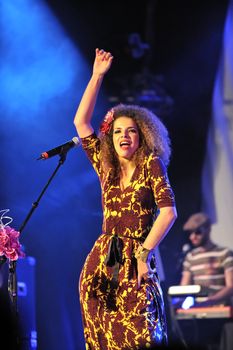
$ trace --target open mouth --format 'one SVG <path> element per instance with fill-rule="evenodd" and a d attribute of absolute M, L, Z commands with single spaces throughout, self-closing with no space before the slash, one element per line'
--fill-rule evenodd
<path fill-rule="evenodd" d="M 120 143 L 120 147 L 126 147 L 130 146 L 131 143 L 128 141 L 123 141 L 121 142 Z"/>

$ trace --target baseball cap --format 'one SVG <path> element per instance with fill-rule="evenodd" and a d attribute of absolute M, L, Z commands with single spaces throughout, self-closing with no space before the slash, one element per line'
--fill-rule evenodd
<path fill-rule="evenodd" d="M 190 231 L 205 230 L 205 229 L 210 227 L 211 223 L 210 219 L 207 214 L 200 212 L 198 213 L 196 213 L 190 216 L 183 226 L 183 230 L 186 231 Z"/>

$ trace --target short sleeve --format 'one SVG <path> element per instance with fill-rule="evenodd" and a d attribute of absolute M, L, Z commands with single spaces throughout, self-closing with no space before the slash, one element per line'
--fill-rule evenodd
<path fill-rule="evenodd" d="M 224 257 L 223 266 L 225 271 L 228 270 L 233 270 L 233 252 L 229 249 L 226 248 L 226 252 Z"/>
<path fill-rule="evenodd" d="M 100 156 L 99 158 L 100 152 L 100 141 L 96 134 L 94 133 L 84 138 L 80 138 L 83 149 L 85 152 L 88 158 L 89 159 L 98 175 L 99 177 L 101 172 Z"/>
<path fill-rule="evenodd" d="M 156 204 L 157 204 L 158 208 L 167 207 L 174 207 L 175 205 L 175 197 L 168 178 L 167 171 L 167 170 L 163 162 L 160 157 L 156 156 L 155 154 L 151 154 L 148 159 L 147 165 L 149 178 L 150 180 L 151 187 L 153 191 Z"/>
<path fill-rule="evenodd" d="M 191 264 L 189 259 L 191 255 L 191 252 L 189 253 L 185 256 L 182 266 L 183 266 L 183 271 L 190 271 Z"/>

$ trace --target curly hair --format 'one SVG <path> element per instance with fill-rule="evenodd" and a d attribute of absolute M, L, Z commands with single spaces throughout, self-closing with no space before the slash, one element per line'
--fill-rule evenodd
<path fill-rule="evenodd" d="M 134 120 L 138 128 L 139 134 L 139 147 L 135 153 L 133 158 L 136 164 L 136 165 L 142 163 L 144 157 L 149 155 L 151 152 L 155 152 L 163 161 L 166 166 L 168 166 L 171 153 L 170 140 L 167 129 L 160 119 L 151 111 L 147 108 L 136 105 L 119 104 L 112 108 L 114 113 L 112 125 L 116 119 L 123 116 L 128 117 Z M 105 172 L 111 169 L 113 176 L 117 176 L 120 164 L 113 144 L 113 124 L 108 133 L 99 132 L 101 157 L 103 162 L 103 168 Z"/>

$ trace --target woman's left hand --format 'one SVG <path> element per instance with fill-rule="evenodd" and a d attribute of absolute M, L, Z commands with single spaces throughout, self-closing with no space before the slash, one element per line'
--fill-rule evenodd
<path fill-rule="evenodd" d="M 150 267 L 148 263 L 141 261 L 143 260 L 138 259 L 137 262 L 138 278 L 138 289 L 140 288 L 142 280 L 143 279 L 148 277 L 148 273 L 152 272 L 151 271 Z"/>

